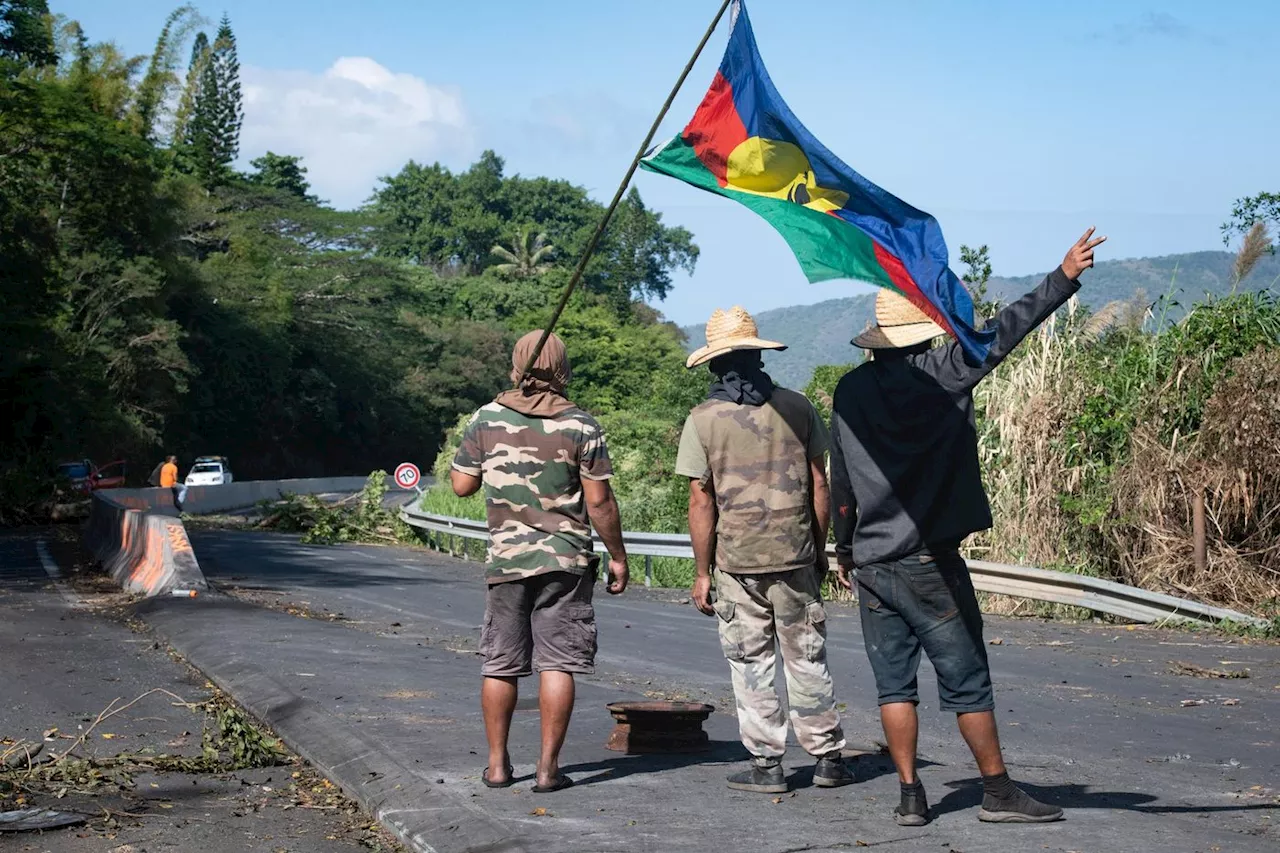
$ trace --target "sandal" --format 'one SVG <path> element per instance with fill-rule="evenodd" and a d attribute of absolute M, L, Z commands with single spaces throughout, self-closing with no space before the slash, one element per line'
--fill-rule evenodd
<path fill-rule="evenodd" d="M 571 787 L 575 784 L 572 779 L 563 773 L 559 773 L 551 785 L 546 786 L 536 785 L 531 789 L 535 793 L 550 793 L 566 789 Z"/>
<path fill-rule="evenodd" d="M 481 774 L 481 778 L 484 785 L 489 788 L 497 789 L 510 787 L 514 782 L 514 769 L 512 765 L 507 765 L 506 769 L 507 775 L 506 781 L 500 782 L 493 782 L 489 780 L 488 775 L 490 767 L 486 767 Z"/>

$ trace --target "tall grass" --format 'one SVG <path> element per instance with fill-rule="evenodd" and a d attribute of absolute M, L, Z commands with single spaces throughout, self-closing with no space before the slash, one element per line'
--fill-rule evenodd
<path fill-rule="evenodd" d="M 1140 586 L 1270 614 L 1280 602 L 1280 307 L 1274 293 L 1238 293 L 1198 304 L 1177 324 L 1165 325 L 1160 318 L 1173 298 L 1172 288 L 1155 311 L 1145 312 L 1144 327 L 1135 322 L 1135 307 L 1109 306 L 1088 318 L 1075 301 L 1034 335 L 977 390 L 979 449 L 995 520 L 995 528 L 970 540 L 970 554 L 988 559 L 1027 563 L 1109 577 Z M 1196 494 L 1205 495 L 1210 532 L 1206 570 L 1194 568 L 1190 509 Z M 1246 274 L 1259 253 L 1256 239 L 1243 247 L 1236 271 Z"/>

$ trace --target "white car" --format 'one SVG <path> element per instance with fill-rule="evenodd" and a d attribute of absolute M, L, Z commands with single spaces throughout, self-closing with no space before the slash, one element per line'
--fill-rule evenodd
<path fill-rule="evenodd" d="M 189 486 L 221 485 L 233 483 L 233 474 L 226 460 L 219 460 L 202 458 L 196 460 L 186 477 L 185 484 Z"/>

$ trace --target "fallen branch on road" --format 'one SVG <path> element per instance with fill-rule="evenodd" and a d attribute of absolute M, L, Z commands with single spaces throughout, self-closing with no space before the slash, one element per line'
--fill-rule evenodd
<path fill-rule="evenodd" d="M 312 495 L 286 495 L 282 499 L 263 503 L 264 517 L 256 528 L 303 533 L 302 542 L 309 544 L 335 544 L 349 542 L 384 544 L 415 544 L 420 541 L 414 530 L 400 519 L 398 514 L 383 505 L 387 489 L 385 472 L 375 471 L 370 475 L 362 492 L 329 505 Z"/>
<path fill-rule="evenodd" d="M 1205 678 L 1232 679 L 1239 679 L 1250 678 L 1250 670 L 1221 670 L 1209 668 L 1192 663 L 1180 661 L 1175 661 L 1170 671 L 1176 674 Z"/>
<path fill-rule="evenodd" d="M 0 757 L 0 796 L 10 792 L 51 795 L 59 799 L 70 793 L 93 794 L 105 789 L 127 790 L 133 787 L 133 779 L 140 772 L 176 772 L 194 774 L 273 766 L 283 763 L 287 756 L 279 741 L 264 732 L 242 711 L 220 692 L 202 702 L 190 702 L 164 688 L 154 688 L 127 702 L 115 699 L 79 734 L 67 748 L 40 761 L 34 761 L 41 745 L 13 744 Z M 195 756 L 125 752 L 109 757 L 85 757 L 76 753 L 87 744 L 90 737 L 104 722 L 123 713 L 149 697 L 159 695 L 170 697 L 172 706 L 204 714 L 201 755 Z M 10 767 L 9 756 L 16 752 L 26 752 L 31 758 L 25 763 Z M 56 735 L 56 729 L 49 729 L 48 738 Z"/>

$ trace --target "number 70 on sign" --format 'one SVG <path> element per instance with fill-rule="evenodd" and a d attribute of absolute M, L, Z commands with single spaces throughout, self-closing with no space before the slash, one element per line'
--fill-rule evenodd
<path fill-rule="evenodd" d="M 422 492 L 419 483 L 421 478 L 420 471 L 417 466 L 412 463 L 406 462 L 397 466 L 394 473 L 394 478 L 398 486 L 404 489 L 415 489 L 421 496 Z"/>

